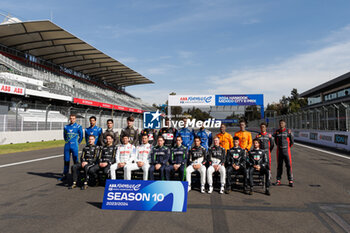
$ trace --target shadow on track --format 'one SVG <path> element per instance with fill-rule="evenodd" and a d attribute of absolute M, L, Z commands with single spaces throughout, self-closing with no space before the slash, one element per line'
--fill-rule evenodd
<path fill-rule="evenodd" d="M 99 209 L 102 209 L 102 202 L 86 202 L 89 204 Z"/>
<path fill-rule="evenodd" d="M 63 175 L 60 173 L 44 172 L 44 173 L 31 172 L 27 172 L 27 174 L 39 176 L 47 178 L 52 178 L 57 179 L 61 177 Z"/>

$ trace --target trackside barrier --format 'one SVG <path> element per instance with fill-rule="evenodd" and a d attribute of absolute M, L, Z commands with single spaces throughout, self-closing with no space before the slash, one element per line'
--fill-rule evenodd
<path fill-rule="evenodd" d="M 295 141 L 302 142 L 312 143 L 313 144 L 325 146 L 332 148 L 350 151 L 350 132 L 338 131 L 322 131 L 314 130 L 296 129 L 292 129 L 292 134 L 293 132 Z M 256 132 L 260 132 L 260 128 L 256 127 L 250 127 L 246 130 Z M 274 133 L 274 129 L 268 129 L 269 133 Z"/>

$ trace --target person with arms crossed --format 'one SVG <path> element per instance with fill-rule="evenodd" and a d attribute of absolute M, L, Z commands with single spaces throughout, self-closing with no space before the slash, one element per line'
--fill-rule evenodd
<path fill-rule="evenodd" d="M 166 180 L 170 180 L 172 174 L 177 171 L 179 172 L 179 177 L 181 181 L 183 180 L 187 162 L 187 155 L 188 157 L 187 148 L 183 145 L 182 144 L 182 139 L 179 135 L 176 139 L 176 144 L 171 150 L 171 155 L 169 161 L 169 165 L 166 169 Z"/>
<path fill-rule="evenodd" d="M 252 137 L 251 133 L 245 130 L 246 126 L 246 122 L 243 120 L 241 120 L 239 121 L 240 131 L 236 132 L 234 136 L 237 136 L 239 138 L 240 146 L 241 148 L 246 150 L 249 151 L 251 149 L 252 145 Z"/>
<path fill-rule="evenodd" d="M 223 194 L 224 192 L 226 177 L 225 161 L 226 157 L 226 152 L 224 148 L 220 146 L 220 141 L 218 137 L 214 137 L 214 144 L 213 146 L 209 148 L 208 155 L 208 159 L 207 159 L 209 166 L 207 170 L 207 179 L 209 187 L 208 193 L 212 193 L 213 191 L 213 173 L 215 172 L 219 172 L 220 174 L 220 184 L 221 182 L 220 194 Z"/>
<path fill-rule="evenodd" d="M 227 150 L 233 147 L 233 140 L 231 134 L 227 133 L 226 130 L 226 125 L 222 124 L 220 128 L 220 133 L 216 135 L 219 138 L 220 142 L 220 146 Z"/>
<path fill-rule="evenodd" d="M 285 162 L 289 184 L 290 188 L 294 186 L 292 168 L 291 147 L 293 146 L 294 142 L 294 137 L 291 131 L 291 130 L 286 128 L 286 123 L 284 120 L 280 120 L 279 124 L 280 128 L 280 129 L 276 130 L 274 136 L 277 149 L 276 151 L 277 153 L 277 178 L 276 176 L 277 181 L 276 181 L 275 185 L 280 185 L 281 183 L 281 178 L 283 171 L 283 162 Z"/>
<path fill-rule="evenodd" d="M 89 117 L 90 127 L 86 128 L 85 131 L 85 138 L 87 146 L 89 142 L 89 137 L 90 135 L 94 135 L 95 136 L 95 140 L 94 145 L 97 145 L 99 142 L 99 137 L 101 136 L 102 132 L 102 128 L 96 126 L 96 117 L 94 116 Z"/>
<path fill-rule="evenodd" d="M 90 135 L 88 139 L 88 144 L 83 148 L 82 153 L 80 159 L 80 163 L 74 164 L 71 168 L 73 179 L 73 184 L 68 188 L 71 189 L 76 188 L 77 186 L 78 172 L 82 170 L 84 170 L 84 184 L 81 188 L 82 190 L 86 190 L 88 186 L 89 176 L 89 169 L 95 165 L 96 164 L 96 160 L 99 153 L 99 148 L 100 147 L 95 145 L 95 137 L 94 135 Z"/>
<path fill-rule="evenodd" d="M 200 145 L 201 141 L 200 137 L 195 137 L 194 140 L 194 146 L 189 150 L 188 161 L 187 160 L 188 165 L 186 171 L 186 179 L 188 183 L 188 191 L 192 190 L 191 189 L 191 174 L 195 171 L 199 171 L 200 175 L 200 179 L 201 187 L 200 189 L 201 193 L 205 193 L 206 173 L 206 166 L 205 166 L 207 159 L 207 151 L 204 147 Z"/>
<path fill-rule="evenodd" d="M 170 149 L 164 145 L 165 139 L 161 136 L 159 136 L 157 140 L 157 146 L 153 147 L 151 151 L 151 165 L 149 170 L 149 174 L 150 180 L 154 180 L 154 172 L 156 171 L 160 171 L 160 175 L 162 180 L 164 180 L 165 176 L 165 171 L 170 155 Z"/>
<path fill-rule="evenodd" d="M 70 118 L 70 124 L 69 124 L 64 127 L 64 131 L 63 136 L 65 141 L 64 152 L 64 165 L 63 174 L 61 178 L 58 179 L 62 181 L 63 181 L 67 179 L 67 175 L 69 171 L 70 160 L 71 154 L 75 165 L 78 161 L 78 157 L 79 145 L 83 139 L 83 133 L 82 126 L 76 123 L 76 115 L 71 113 Z"/>
<path fill-rule="evenodd" d="M 131 164 L 134 160 L 135 158 L 136 150 L 135 146 L 129 143 L 129 135 L 125 134 L 123 134 L 122 140 L 123 144 L 118 146 L 117 148 L 116 157 L 116 163 L 112 164 L 110 168 L 111 175 L 111 179 L 114 180 L 116 179 L 116 172 L 117 170 L 121 170 L 123 171 L 124 179 L 127 179 L 126 167 Z"/>
<path fill-rule="evenodd" d="M 239 138 L 237 137 L 233 137 L 233 140 L 234 146 L 228 150 L 227 151 L 226 162 L 227 186 L 225 192 L 227 194 L 231 191 L 232 185 L 233 184 L 231 176 L 233 175 L 235 176 L 234 180 L 236 180 L 237 175 L 243 175 L 243 189 L 244 193 L 247 193 L 247 178 L 246 161 L 246 157 L 245 153 L 246 151 L 239 147 Z"/>
<path fill-rule="evenodd" d="M 124 170 L 124 171 L 126 175 L 126 180 L 131 180 L 131 172 L 137 170 L 142 169 L 143 173 L 143 180 L 147 180 L 148 178 L 148 174 L 150 166 L 149 164 L 151 159 L 150 158 L 150 154 L 152 147 L 148 142 L 149 138 L 147 134 L 146 135 L 142 135 L 142 141 L 140 145 L 136 147 L 136 150 L 135 163 L 131 163 L 127 164 Z"/>

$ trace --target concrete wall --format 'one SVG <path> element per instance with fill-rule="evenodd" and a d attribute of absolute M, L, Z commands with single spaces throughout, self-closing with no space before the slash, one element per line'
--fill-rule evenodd
<path fill-rule="evenodd" d="M 62 130 L 47 130 L 43 131 L 21 131 L 5 132 L 1 132 L 0 135 L 0 145 L 15 143 L 38 142 L 43 140 L 46 141 L 59 140 L 63 140 L 63 134 Z"/>

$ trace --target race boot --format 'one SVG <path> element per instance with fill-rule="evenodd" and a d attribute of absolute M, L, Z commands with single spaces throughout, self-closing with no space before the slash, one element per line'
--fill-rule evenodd
<path fill-rule="evenodd" d="M 209 187 L 208 193 L 211 194 L 213 191 L 213 186 L 211 184 Z"/>
<path fill-rule="evenodd" d="M 225 189 L 223 184 L 220 189 L 220 192 L 218 193 L 223 194 Z"/>
<path fill-rule="evenodd" d="M 279 180 L 278 180 L 273 184 L 276 186 L 280 186 L 281 185 L 281 181 Z"/>
<path fill-rule="evenodd" d="M 201 193 L 205 193 L 205 189 L 204 185 L 201 185 L 201 190 L 200 188 Z"/>
<path fill-rule="evenodd" d="M 188 188 L 188 192 L 191 191 L 191 185 L 189 185 Z"/>
<path fill-rule="evenodd" d="M 265 193 L 266 195 L 270 196 L 271 195 L 269 189 L 270 188 L 266 188 Z"/>
<path fill-rule="evenodd" d="M 249 195 L 253 195 L 253 188 L 251 187 L 249 191 Z"/>
<path fill-rule="evenodd" d="M 294 183 L 291 179 L 289 182 L 289 186 L 292 187 L 294 186 Z"/>
<path fill-rule="evenodd" d="M 225 192 L 227 194 L 229 194 L 231 191 L 231 186 L 227 186 Z"/>
<path fill-rule="evenodd" d="M 87 182 L 84 182 L 84 184 L 81 188 L 81 190 L 85 190 L 89 187 L 88 186 Z"/>
<path fill-rule="evenodd" d="M 72 182 L 74 183 L 72 185 L 67 188 L 69 189 L 73 189 L 77 187 L 76 182 Z"/>
<path fill-rule="evenodd" d="M 63 175 L 56 180 L 61 181 L 63 182 L 67 180 L 67 174 L 61 174 Z"/>

